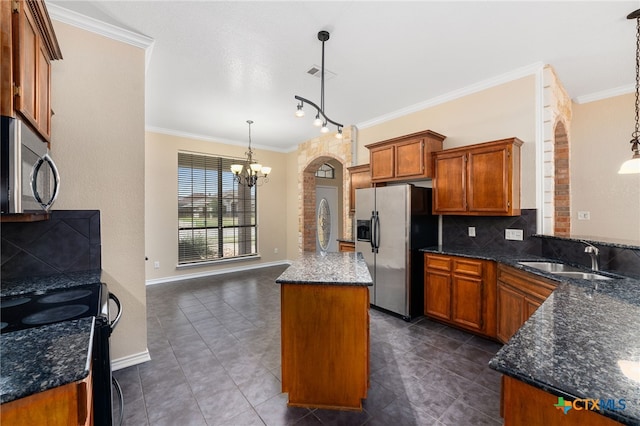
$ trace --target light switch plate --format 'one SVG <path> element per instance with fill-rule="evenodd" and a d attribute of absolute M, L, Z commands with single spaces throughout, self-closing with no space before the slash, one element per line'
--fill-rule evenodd
<path fill-rule="evenodd" d="M 590 220 L 590 212 L 588 211 L 578 211 L 578 220 Z"/>
<path fill-rule="evenodd" d="M 475 237 L 476 235 L 476 228 L 474 227 L 468 227 L 468 236 L 471 237 Z"/>

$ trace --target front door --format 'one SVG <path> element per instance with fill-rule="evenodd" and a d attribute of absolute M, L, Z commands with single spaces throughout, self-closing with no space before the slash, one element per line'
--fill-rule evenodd
<path fill-rule="evenodd" d="M 324 186 L 316 186 L 316 251 L 337 252 L 338 248 L 337 240 L 338 236 L 338 190 L 336 187 Z"/>

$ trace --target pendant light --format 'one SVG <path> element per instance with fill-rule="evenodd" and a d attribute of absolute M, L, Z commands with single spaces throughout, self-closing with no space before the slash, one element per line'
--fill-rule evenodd
<path fill-rule="evenodd" d="M 636 19 L 636 64 L 635 87 L 635 129 L 632 134 L 631 145 L 631 149 L 633 154 L 631 159 L 624 162 L 621 166 L 618 172 L 620 174 L 631 174 L 640 173 L 640 138 L 639 109 L 640 75 L 640 8 L 627 16 L 627 19 Z"/>
<path fill-rule="evenodd" d="M 343 136 L 342 131 L 343 125 L 330 119 L 324 112 L 324 77 L 325 73 L 324 58 L 325 57 L 324 48 L 325 43 L 330 37 L 329 32 L 323 30 L 323 31 L 318 32 L 317 38 L 322 42 L 322 54 L 321 77 L 321 96 L 320 107 L 314 103 L 305 98 L 295 95 L 295 99 L 299 101 L 295 115 L 297 117 L 303 117 L 305 114 L 303 108 L 305 104 L 309 104 L 316 109 L 316 114 L 313 123 L 314 126 L 321 127 L 320 133 L 329 133 L 328 123 L 334 124 L 337 128 L 336 138 L 341 139 Z"/>
<path fill-rule="evenodd" d="M 257 185 L 269 182 L 268 175 L 271 171 L 271 167 L 263 166 L 253 159 L 253 152 L 251 146 L 251 126 L 254 122 L 251 120 L 247 120 L 249 127 L 249 143 L 248 150 L 245 154 L 247 157 L 244 164 L 233 164 L 229 167 L 234 174 L 234 179 L 241 185 L 245 185 L 250 188 Z"/>

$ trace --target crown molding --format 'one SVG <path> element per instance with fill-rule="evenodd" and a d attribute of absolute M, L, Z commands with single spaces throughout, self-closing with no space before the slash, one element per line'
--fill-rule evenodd
<path fill-rule="evenodd" d="M 237 146 L 246 147 L 248 142 L 246 141 L 239 141 L 228 139 L 208 136 L 169 129 L 151 126 L 146 126 L 144 131 L 167 135 L 191 139 Z M 269 146 L 252 143 L 253 148 L 282 153 L 286 153 L 291 152 L 289 147 L 287 148 L 276 148 Z"/>
<path fill-rule="evenodd" d="M 635 85 L 628 85 L 593 93 L 588 95 L 579 96 L 573 99 L 575 103 L 579 104 L 583 104 L 604 99 L 622 95 L 626 94 L 633 93 L 635 89 Z"/>
<path fill-rule="evenodd" d="M 108 38 L 134 46 L 145 50 L 145 72 L 148 68 L 155 40 L 151 37 L 104 22 L 65 8 L 57 4 L 47 3 L 47 9 L 51 18 L 52 19 Z"/>
<path fill-rule="evenodd" d="M 541 62 L 537 62 L 532 64 L 479 82 L 450 92 L 422 102 L 397 110 L 379 117 L 355 125 L 360 129 L 371 127 L 402 116 L 452 101 L 493 87 L 531 75 L 535 75 L 541 71 L 545 65 Z"/>

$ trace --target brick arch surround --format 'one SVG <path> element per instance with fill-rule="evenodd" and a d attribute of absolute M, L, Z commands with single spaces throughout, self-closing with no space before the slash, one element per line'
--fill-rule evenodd
<path fill-rule="evenodd" d="M 561 121 L 557 121 L 554 131 L 554 167 L 555 171 L 554 180 L 554 235 L 559 236 L 570 236 L 571 228 L 570 193 L 569 147 L 569 142 L 565 124 Z"/>
<path fill-rule="evenodd" d="M 298 145 L 297 165 L 298 185 L 298 247 L 299 251 L 316 251 L 316 222 L 315 218 L 316 182 L 315 173 L 320 166 L 328 160 L 334 160 L 342 164 L 343 168 L 342 185 L 343 191 L 343 205 L 342 218 L 343 228 L 341 238 L 351 239 L 352 233 L 351 219 L 349 215 L 349 194 L 350 184 L 348 167 L 352 165 L 352 128 L 348 126 L 343 129 L 343 139 L 336 139 L 334 135 L 326 134 Z"/>
<path fill-rule="evenodd" d="M 315 211 L 316 203 L 316 179 L 315 174 L 319 167 L 330 160 L 335 160 L 342 163 L 341 159 L 334 156 L 324 155 L 316 158 L 309 162 L 303 171 L 303 187 L 302 191 L 303 207 L 303 229 L 302 233 L 303 247 L 303 251 L 316 251 L 316 237 L 317 235 Z M 343 164 L 343 170 L 346 170 L 347 166 Z M 343 193 L 345 189 L 343 185 Z"/>

